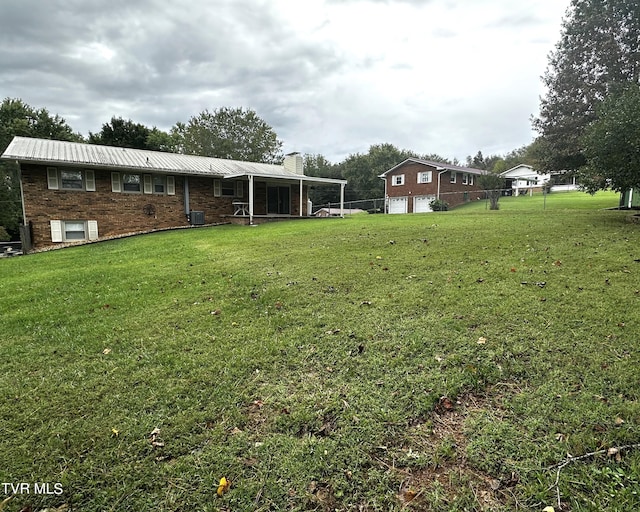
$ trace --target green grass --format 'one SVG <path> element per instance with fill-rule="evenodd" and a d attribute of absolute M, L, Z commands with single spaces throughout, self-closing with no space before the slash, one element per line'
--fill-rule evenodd
<path fill-rule="evenodd" d="M 624 220 L 629 213 L 602 209 L 618 205 L 615 194 L 550 196 L 544 210 L 540 198 L 501 198 L 499 211 L 487 211 L 480 202 L 450 212 L 400 216 L 362 215 L 344 219 L 296 221 L 251 227 L 229 226 L 158 233 L 0 261 L 1 326 L 0 351 L 0 483 L 62 483 L 62 495 L 16 494 L 4 510 L 71 508 L 75 510 L 540 510 L 548 504 L 563 510 L 630 510 L 640 508 L 640 451 L 631 448 L 610 456 L 598 453 L 567 465 L 559 473 L 550 467 L 573 456 L 639 443 L 640 228 Z M 233 481 L 222 498 L 215 493 L 221 476 Z"/>

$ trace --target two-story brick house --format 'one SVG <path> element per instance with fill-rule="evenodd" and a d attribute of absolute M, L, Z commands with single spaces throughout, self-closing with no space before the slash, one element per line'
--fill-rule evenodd
<path fill-rule="evenodd" d="M 414 158 L 409 158 L 379 176 L 385 183 L 385 195 L 387 206 L 386 213 L 419 213 L 432 211 L 430 204 L 433 200 L 438 199 L 447 203 L 451 207 L 484 197 L 484 192 L 477 182 L 477 177 L 487 171 Z"/>
<path fill-rule="evenodd" d="M 302 157 L 298 154 L 286 155 L 283 165 L 265 164 L 125 148 L 21 137 L 15 137 L 0 158 L 18 163 L 23 209 L 23 243 L 27 249 L 39 249 L 60 244 L 78 243 L 136 233 L 187 226 L 231 222 L 251 224 L 277 219 L 309 216 L 308 189 L 310 185 L 340 185 L 343 198 L 346 181 L 306 176 L 303 172 Z"/>

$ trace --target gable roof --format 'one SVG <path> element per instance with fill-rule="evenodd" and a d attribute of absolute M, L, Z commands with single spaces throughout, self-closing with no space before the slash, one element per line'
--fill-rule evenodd
<path fill-rule="evenodd" d="M 487 171 L 483 170 L 459 166 L 446 163 L 420 159 L 411 157 L 396 165 L 379 176 L 381 178 L 386 178 L 387 174 L 392 172 L 409 163 L 415 163 L 437 168 L 435 170 L 446 171 L 455 171 L 478 175 L 487 174 Z"/>
<path fill-rule="evenodd" d="M 106 168 L 114 170 L 190 175 L 198 175 L 227 178 L 252 175 L 280 179 L 288 178 L 310 182 L 331 183 L 347 183 L 343 180 L 310 177 L 290 171 L 282 165 L 250 162 L 154 151 L 35 138 L 15 137 L 0 158 L 10 160 L 52 165 L 63 165 Z"/>
<path fill-rule="evenodd" d="M 523 175 L 530 175 L 537 174 L 533 167 L 529 165 L 525 164 L 520 164 L 507 170 L 500 173 L 500 176 L 505 177 L 510 176 L 515 174 L 516 176 Z"/>

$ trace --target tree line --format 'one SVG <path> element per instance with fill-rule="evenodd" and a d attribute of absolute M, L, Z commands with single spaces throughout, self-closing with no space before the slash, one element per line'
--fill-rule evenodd
<path fill-rule="evenodd" d="M 224 107 L 212 111 L 206 110 L 190 118 L 187 123 L 178 122 L 168 132 L 115 116 L 101 126 L 100 130 L 85 137 L 71 128 L 63 118 L 56 114 L 50 114 L 46 108 L 34 108 L 19 99 L 7 98 L 0 105 L 0 153 L 4 151 L 15 135 L 147 150 L 170 152 L 265 163 L 280 163 L 283 158 L 281 141 L 271 126 L 250 109 Z M 349 180 L 344 196 L 349 201 L 380 198 L 384 196 L 384 185 L 379 175 L 406 159 L 412 157 L 441 162 L 458 164 L 436 154 L 419 154 L 410 150 L 400 149 L 389 143 L 371 145 L 368 152 L 351 154 L 339 163 L 333 163 L 320 154 L 304 154 L 305 173 L 310 176 Z M 0 229 L 0 239 L 18 238 L 21 215 L 20 194 L 17 170 L 15 163 L 2 161 L 0 165 Z M 495 155 L 485 158 L 480 151 L 473 157 L 467 157 L 467 165 L 482 169 L 504 169 L 527 160 L 527 148 L 522 148 L 504 156 Z M 311 187 L 309 194 L 313 203 L 317 205 L 340 201 L 340 187 Z"/>

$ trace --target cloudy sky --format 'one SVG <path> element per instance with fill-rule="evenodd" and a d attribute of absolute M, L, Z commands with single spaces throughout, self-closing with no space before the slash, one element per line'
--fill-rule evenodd
<path fill-rule="evenodd" d="M 353 153 L 366 153 L 371 144 L 392 143 L 400 148 L 462 160 L 481 149 L 484 154 L 502 154 L 532 142 L 530 117 L 538 112 L 539 97 L 545 93 L 540 78 L 547 66 L 547 57 L 559 39 L 561 25 L 569 0 L 339 0 L 0 0 L 0 97 L 20 98 L 28 104 L 61 116 L 79 133 L 97 132 L 113 115 L 165 130 L 206 110 L 224 106 L 252 108 L 273 128 L 284 143 L 283 150 L 319 153 L 336 163 Z"/>

